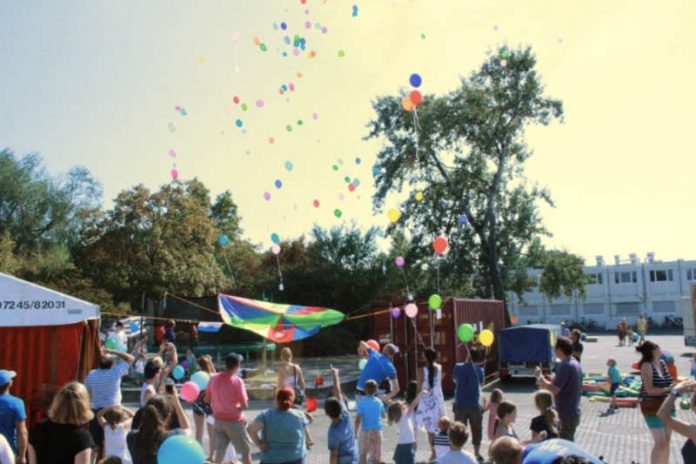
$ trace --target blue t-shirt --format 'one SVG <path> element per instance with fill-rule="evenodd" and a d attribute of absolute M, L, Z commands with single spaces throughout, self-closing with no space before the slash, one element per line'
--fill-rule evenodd
<path fill-rule="evenodd" d="M 332 423 L 329 428 L 328 435 L 328 449 L 333 450 L 337 449 L 339 453 L 339 464 L 358 464 L 358 458 L 357 452 L 355 444 L 354 432 L 349 413 L 344 406 L 338 423 Z"/>
<path fill-rule="evenodd" d="M 263 424 L 261 441 L 268 445 L 268 450 L 262 453 L 261 463 L 280 463 L 296 461 L 303 459 L 306 453 L 305 438 L 305 432 L 308 422 L 303 412 L 296 409 L 283 411 L 273 408 L 264 411 L 257 416 L 255 420 Z"/>
<path fill-rule="evenodd" d="M 608 376 L 612 384 L 619 383 L 622 381 L 620 373 L 618 369 L 614 366 L 608 368 Z"/>
<path fill-rule="evenodd" d="M 26 415 L 24 403 L 21 399 L 9 394 L 2 394 L 0 397 L 0 434 L 4 435 L 10 445 L 15 453 L 17 452 L 16 435 L 16 422 L 26 420 Z"/>
<path fill-rule="evenodd" d="M 465 408 L 473 408 L 480 407 L 480 400 L 481 392 L 480 385 L 483 380 L 480 375 L 480 371 L 471 363 L 457 363 L 454 368 L 453 373 L 453 377 L 456 384 L 455 399 L 454 403 L 456 407 Z"/>
<path fill-rule="evenodd" d="M 558 371 L 552 384 L 561 390 L 555 397 L 556 408 L 561 418 L 566 417 L 573 417 L 580 416 L 580 401 L 582 393 L 582 382 L 583 374 L 579 363 L 571 356 L 562 361 L 559 366 Z"/>
<path fill-rule="evenodd" d="M 356 387 L 360 390 L 364 390 L 365 384 L 368 380 L 374 380 L 378 386 L 386 379 L 396 379 L 396 370 L 392 362 L 385 356 L 377 352 L 370 348 L 367 362 L 361 373 L 361 374 Z"/>
<path fill-rule="evenodd" d="M 523 453 L 522 464 L 550 464 L 559 457 L 572 456 L 576 456 L 584 458 L 593 464 L 604 464 L 600 460 L 580 448 L 572 442 L 561 439 L 551 439 L 541 442 L 528 445 Z"/>
<path fill-rule="evenodd" d="M 357 407 L 357 415 L 362 418 L 362 422 L 361 426 L 362 430 L 382 430 L 382 415 L 386 412 L 382 401 L 375 397 L 367 396 L 359 401 Z"/>

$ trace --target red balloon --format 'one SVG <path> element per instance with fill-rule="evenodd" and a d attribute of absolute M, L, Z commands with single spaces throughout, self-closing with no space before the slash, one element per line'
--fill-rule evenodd
<path fill-rule="evenodd" d="M 319 376 L 321 375 L 317 376 L 316 376 L 314 380 L 316 386 L 321 386 L 324 384 L 324 380 L 323 376 Z"/>
<path fill-rule="evenodd" d="M 317 208 L 320 206 L 320 201 L 316 199 L 313 201 L 313 205 L 316 209 Z"/>
<path fill-rule="evenodd" d="M 366 344 L 375 351 L 380 352 L 380 347 L 379 343 L 375 340 L 373 339 L 371 339 L 367 341 Z"/>
<path fill-rule="evenodd" d="M 416 106 L 420 105 L 422 101 L 422 94 L 417 90 L 413 90 L 410 94 L 410 99 L 412 103 Z"/>
<path fill-rule="evenodd" d="M 446 252 L 448 247 L 448 240 L 443 236 L 438 236 L 433 242 L 433 248 L 436 254 L 440 254 L 440 255 Z"/>

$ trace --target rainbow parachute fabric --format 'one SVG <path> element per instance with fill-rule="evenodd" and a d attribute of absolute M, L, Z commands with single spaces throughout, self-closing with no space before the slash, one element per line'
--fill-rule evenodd
<path fill-rule="evenodd" d="M 336 310 L 319 307 L 278 304 L 254 300 L 222 294 L 218 294 L 218 301 L 219 311 L 223 321 L 233 327 L 253 332 L 275 343 L 287 343 L 308 338 L 318 333 L 320 329 L 337 324 L 343 320 L 344 314 Z"/>

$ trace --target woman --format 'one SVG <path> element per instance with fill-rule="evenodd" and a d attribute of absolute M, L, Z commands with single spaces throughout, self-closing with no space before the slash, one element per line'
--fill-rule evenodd
<path fill-rule="evenodd" d="M 163 368 L 163 362 L 161 358 L 157 357 L 147 360 L 144 370 L 144 382 L 141 387 L 140 396 L 140 406 L 142 409 L 149 400 L 160 392 L 160 387 Z"/>
<path fill-rule="evenodd" d="M 696 381 L 692 380 L 685 380 L 676 385 L 663 403 L 658 412 L 658 418 L 664 422 L 667 427 L 688 438 L 681 451 L 684 463 L 691 463 L 696 462 L 696 425 L 692 425 L 673 416 L 674 404 L 677 397 L 683 394 L 691 393 L 691 410 L 696 413 Z"/>
<path fill-rule="evenodd" d="M 212 415 L 212 410 L 208 402 L 204 402 L 205 390 L 202 390 L 193 405 L 193 414 L 195 426 L 196 440 L 203 446 L 203 435 L 207 426 L 209 441 L 209 448 L 208 461 L 214 461 L 213 457 L 215 448 L 215 434 L 214 419 Z M 200 356 L 197 362 L 200 370 L 206 372 L 211 375 L 217 372 L 209 356 Z"/>
<path fill-rule="evenodd" d="M 171 436 L 184 433 L 191 428 L 188 418 L 182 407 L 175 389 L 173 394 L 164 396 L 160 395 L 152 397 L 147 403 L 143 410 L 139 429 L 128 434 L 127 439 L 128 448 L 131 455 L 133 464 L 157 464 L 157 453 L 162 442 Z M 179 428 L 170 429 L 174 417 L 178 418 Z"/>
<path fill-rule="evenodd" d="M 29 439 L 29 464 L 90 464 L 92 459 L 92 449 L 96 446 L 86 425 L 95 417 L 90 408 L 90 401 L 89 394 L 85 386 L 78 382 L 71 382 L 62 387 L 54 397 L 48 413 L 48 419 L 37 424 L 33 429 Z"/>
<path fill-rule="evenodd" d="M 306 456 L 306 450 L 312 443 L 307 427 L 308 422 L 303 413 L 293 407 L 295 396 L 293 389 L 285 387 L 278 390 L 276 397 L 276 407 L 265 411 L 258 415 L 248 428 L 248 432 L 252 440 L 261 450 L 261 464 L 303 464 Z"/>
<path fill-rule="evenodd" d="M 422 371 L 418 372 L 418 379 L 421 391 L 428 392 L 421 397 L 416 414 L 416 424 L 420 427 L 424 428 L 428 434 L 431 451 L 431 461 L 435 460 L 436 456 L 434 445 L 434 437 L 438 430 L 438 423 L 441 417 L 445 415 L 444 400 L 442 389 L 442 366 L 436 362 L 438 357 L 438 353 L 434 348 L 430 347 L 425 349 L 424 354 L 426 361 L 426 366 L 424 366 Z"/>
<path fill-rule="evenodd" d="M 299 365 L 292 363 L 293 355 L 291 350 L 287 346 L 281 350 L 280 355 L 282 366 L 278 369 L 276 391 L 280 390 L 287 387 L 293 390 L 295 394 L 295 404 L 300 405 L 302 404 L 304 400 L 305 382 L 301 367 Z"/>
<path fill-rule="evenodd" d="M 572 356 L 579 362 L 581 362 L 581 358 L 584 350 L 584 346 L 581 342 L 582 332 L 578 329 L 573 329 L 572 333 L 570 338 L 572 343 Z"/>
<path fill-rule="evenodd" d="M 641 353 L 642 357 L 639 363 L 642 382 L 640 393 L 640 400 L 641 412 L 654 440 L 654 444 L 651 453 L 651 464 L 667 464 L 669 460 L 669 451 L 671 431 L 657 415 L 658 410 L 672 388 L 673 380 L 664 361 L 660 359 L 661 351 L 658 345 L 650 341 L 646 341 L 635 350 Z"/>

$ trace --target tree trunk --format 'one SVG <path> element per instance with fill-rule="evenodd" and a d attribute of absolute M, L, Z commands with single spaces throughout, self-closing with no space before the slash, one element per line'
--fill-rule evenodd
<path fill-rule="evenodd" d="M 484 245 L 490 281 L 493 292 L 493 298 L 504 302 L 505 308 L 504 314 L 506 327 L 512 325 L 510 315 L 507 306 L 506 296 L 498 262 L 497 250 L 494 242 L 487 240 L 481 244 Z"/>

